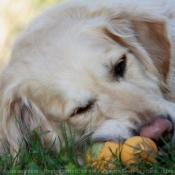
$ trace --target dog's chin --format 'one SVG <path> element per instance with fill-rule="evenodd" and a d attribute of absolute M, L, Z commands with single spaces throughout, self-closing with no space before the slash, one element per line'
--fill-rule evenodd
<path fill-rule="evenodd" d="M 99 135 L 97 136 L 96 134 L 92 135 L 92 143 L 107 142 L 107 141 L 121 143 L 123 143 L 129 138 L 133 136 L 128 137 L 124 137 L 117 135 L 119 136 L 115 135 L 114 135 L 106 133 L 107 134 Z"/>
<path fill-rule="evenodd" d="M 122 143 L 129 138 L 135 135 L 135 133 L 133 133 L 133 129 L 130 128 L 126 125 L 121 125 L 121 123 L 119 121 L 115 120 L 108 120 L 104 122 L 99 126 L 100 127 L 96 129 L 92 135 L 92 141 L 95 142 L 105 142 L 107 141 L 120 142 Z M 127 122 L 126 123 L 127 125 Z"/>
<path fill-rule="evenodd" d="M 101 142 L 99 143 L 104 142 L 110 141 L 113 142 L 123 143 L 128 139 L 120 137 L 116 138 L 111 136 L 105 137 L 106 136 L 102 136 L 100 137 L 95 138 L 91 141 L 94 143 Z"/>

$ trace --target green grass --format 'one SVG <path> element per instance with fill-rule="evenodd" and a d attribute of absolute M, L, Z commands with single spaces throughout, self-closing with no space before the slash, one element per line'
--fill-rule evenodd
<path fill-rule="evenodd" d="M 175 174 L 175 152 L 172 143 L 166 143 L 169 151 L 169 154 L 162 150 L 162 156 L 157 156 L 158 164 L 155 163 L 151 164 L 146 164 L 140 159 L 136 165 L 130 165 L 126 167 L 121 163 L 120 158 L 115 157 L 115 162 L 112 162 L 118 167 L 114 170 L 109 170 L 103 171 L 98 169 L 94 169 L 92 166 L 86 167 L 85 161 L 87 148 L 87 144 L 84 142 L 84 158 L 83 165 L 79 166 L 77 155 L 75 149 L 75 143 L 74 136 L 69 127 L 69 131 L 71 135 L 71 139 L 68 139 L 67 135 L 65 131 L 65 126 L 63 123 L 62 128 L 65 141 L 65 146 L 60 148 L 62 150 L 58 153 L 52 151 L 53 143 L 47 148 L 43 149 L 40 139 L 42 135 L 46 134 L 48 132 L 38 133 L 38 128 L 34 129 L 31 135 L 30 139 L 30 143 L 23 138 L 21 145 L 25 143 L 27 148 L 25 149 L 21 148 L 17 153 L 16 157 L 12 157 L 10 153 L 7 154 L 0 157 L 0 170 L 2 175 L 19 175 L 23 174 L 32 175 L 49 175 L 53 174 L 54 175 L 60 174 L 79 175 L 77 174 L 84 175 L 109 174 L 113 175 L 114 174 L 132 174 L 141 175 L 146 174 L 144 175 L 151 174 Z M 138 169 L 134 168 L 132 167 L 137 167 Z M 20 153 L 23 152 L 23 154 Z"/>

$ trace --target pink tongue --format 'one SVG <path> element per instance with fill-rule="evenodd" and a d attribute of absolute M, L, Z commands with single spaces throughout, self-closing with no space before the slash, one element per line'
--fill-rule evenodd
<path fill-rule="evenodd" d="M 149 125 L 142 128 L 140 132 L 140 136 L 146 137 L 154 140 L 159 141 L 161 138 L 162 137 L 167 141 L 169 141 L 171 138 L 171 132 L 173 128 L 172 124 L 168 119 L 158 118 L 153 122 L 153 123 Z"/>

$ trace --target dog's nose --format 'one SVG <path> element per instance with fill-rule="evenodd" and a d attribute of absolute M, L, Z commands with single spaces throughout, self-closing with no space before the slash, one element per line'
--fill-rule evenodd
<path fill-rule="evenodd" d="M 173 126 L 170 120 L 168 119 L 166 119 L 159 117 L 158 118 L 148 125 L 145 126 L 141 128 L 140 132 L 140 136 L 146 137 L 151 139 L 154 140 L 157 145 L 161 145 L 165 143 L 165 141 L 168 142 L 171 140 L 173 132 Z"/>

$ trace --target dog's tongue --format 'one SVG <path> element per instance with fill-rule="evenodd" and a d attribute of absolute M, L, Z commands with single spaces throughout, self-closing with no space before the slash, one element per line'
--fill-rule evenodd
<path fill-rule="evenodd" d="M 140 136 L 146 137 L 152 139 L 158 143 L 159 143 L 160 139 L 162 138 L 166 141 L 170 141 L 171 139 L 172 132 L 173 128 L 172 124 L 168 119 L 158 118 L 154 121 L 154 122 L 149 125 L 142 128 L 140 132 Z"/>

